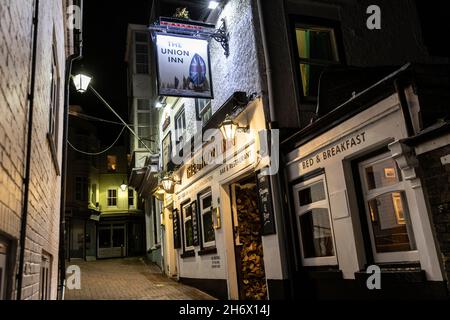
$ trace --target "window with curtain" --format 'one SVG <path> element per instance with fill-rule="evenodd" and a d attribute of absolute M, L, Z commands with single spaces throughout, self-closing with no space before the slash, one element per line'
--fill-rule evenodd
<path fill-rule="evenodd" d="M 334 30 L 330 28 L 314 26 L 302 26 L 300 25 L 296 27 L 296 40 L 297 50 L 300 72 L 302 90 L 301 90 L 303 97 L 316 98 L 318 94 L 319 83 L 321 74 L 327 66 L 339 63 L 339 58 Z"/>

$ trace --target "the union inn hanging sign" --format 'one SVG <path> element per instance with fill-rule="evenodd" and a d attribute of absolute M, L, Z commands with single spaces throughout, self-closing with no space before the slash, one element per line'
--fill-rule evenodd
<path fill-rule="evenodd" d="M 190 20 L 161 17 L 158 22 L 150 27 L 153 37 L 156 55 L 157 67 L 158 94 L 162 96 L 172 96 L 192 98 L 200 98 L 213 99 L 213 95 L 210 58 L 210 48 L 209 43 L 211 38 L 226 41 L 227 39 L 224 23 L 220 29 L 216 30 L 214 25 L 204 23 Z M 224 38 L 219 34 L 223 34 Z"/>

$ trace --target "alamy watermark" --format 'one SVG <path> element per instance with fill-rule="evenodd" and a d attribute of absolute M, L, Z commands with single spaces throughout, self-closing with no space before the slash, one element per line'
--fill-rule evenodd
<path fill-rule="evenodd" d="M 171 159 L 172 163 L 178 166 L 186 164 L 201 167 L 205 167 L 211 165 L 230 165 L 235 166 L 244 162 L 258 164 L 264 161 L 264 168 L 261 173 L 263 175 L 274 175 L 278 173 L 279 167 L 279 157 L 280 135 L 279 130 L 265 130 L 246 129 L 245 132 L 236 132 L 236 136 L 231 140 L 224 140 L 222 132 L 218 129 L 208 129 L 201 135 L 195 135 L 193 139 L 195 150 L 194 155 L 192 155 L 192 143 L 181 138 L 173 149 Z M 179 137 L 185 136 L 182 131 L 176 131 L 174 136 Z M 201 123 L 196 124 L 196 126 L 201 128 Z M 243 152 L 245 156 L 240 156 Z"/>
<path fill-rule="evenodd" d="M 366 285 L 369 290 L 381 290 L 381 269 L 379 266 L 375 265 L 370 265 L 365 273 L 370 274 L 366 282 Z"/>
<path fill-rule="evenodd" d="M 72 5 L 68 7 L 67 8 L 67 13 L 66 11 L 67 17 L 67 28 L 70 30 L 80 30 L 82 27 L 82 11 L 80 6 Z"/>
<path fill-rule="evenodd" d="M 371 5 L 367 8 L 366 13 L 371 16 L 367 17 L 366 25 L 369 30 L 380 30 L 381 28 L 381 8 L 377 5 Z"/>
<path fill-rule="evenodd" d="M 75 265 L 72 265 L 67 268 L 66 275 L 66 286 L 67 290 L 81 290 L 81 271 L 80 267 Z"/>

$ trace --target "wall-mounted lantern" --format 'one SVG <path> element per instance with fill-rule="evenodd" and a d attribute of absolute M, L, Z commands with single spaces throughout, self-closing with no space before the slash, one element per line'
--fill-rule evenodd
<path fill-rule="evenodd" d="M 85 74 L 81 74 L 81 73 L 72 77 L 73 82 L 77 92 L 81 93 L 85 93 L 89 87 L 89 85 L 92 79 L 93 78 Z"/>
<path fill-rule="evenodd" d="M 234 141 L 237 132 L 248 132 L 249 128 L 248 126 L 246 127 L 239 127 L 237 123 L 228 115 L 227 115 L 225 119 L 220 126 L 220 129 L 224 138 L 228 141 Z"/>

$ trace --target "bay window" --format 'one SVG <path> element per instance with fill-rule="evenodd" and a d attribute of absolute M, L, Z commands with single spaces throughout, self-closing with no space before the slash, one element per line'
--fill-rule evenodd
<path fill-rule="evenodd" d="M 359 164 L 359 170 L 362 186 L 365 206 L 366 218 L 369 228 L 370 239 L 375 262 L 380 263 L 405 262 L 408 261 L 418 261 L 418 254 L 414 237 L 405 190 L 406 186 L 401 173 L 395 161 L 391 157 L 390 152 L 379 156 L 374 157 Z"/>

